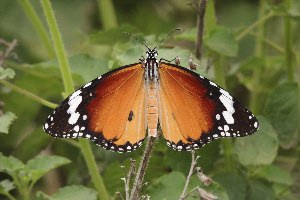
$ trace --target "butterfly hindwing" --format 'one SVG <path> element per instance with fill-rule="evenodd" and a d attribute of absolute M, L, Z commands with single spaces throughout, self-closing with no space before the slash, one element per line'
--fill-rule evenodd
<path fill-rule="evenodd" d="M 242 105 L 226 91 L 211 81 L 185 68 L 167 63 L 161 63 L 159 67 L 160 86 L 159 91 L 161 112 L 160 121 L 163 133 L 168 145 L 177 150 L 187 150 L 196 149 L 215 139 L 226 137 L 236 137 L 249 135 L 255 132 L 258 128 L 258 122 L 252 113 Z"/>
<path fill-rule="evenodd" d="M 131 151 L 137 148 L 141 143 L 145 136 L 145 123 L 143 117 L 144 114 L 142 109 L 144 101 L 144 70 L 142 64 L 138 63 L 122 67 L 107 73 L 95 79 L 79 89 L 72 94 L 59 105 L 49 116 L 44 126 L 44 130 L 52 136 L 63 138 L 87 138 L 93 141 L 98 145 L 110 150 L 122 152 Z"/>

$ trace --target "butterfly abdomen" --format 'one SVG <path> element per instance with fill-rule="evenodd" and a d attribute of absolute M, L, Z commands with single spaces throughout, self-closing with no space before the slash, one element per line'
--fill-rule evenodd
<path fill-rule="evenodd" d="M 158 115 L 158 104 L 156 80 L 154 79 L 153 81 L 149 80 L 148 84 L 148 88 L 147 92 L 148 94 L 146 99 L 147 111 L 146 109 L 147 120 L 148 134 L 153 137 L 157 137 L 157 133 Z"/>

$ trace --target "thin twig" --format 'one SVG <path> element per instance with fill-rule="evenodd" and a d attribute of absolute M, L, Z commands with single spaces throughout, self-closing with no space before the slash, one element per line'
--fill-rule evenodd
<path fill-rule="evenodd" d="M 120 200 L 124 200 L 124 199 L 121 193 L 120 192 L 116 192 L 116 196 L 117 195 L 122 199 Z"/>
<path fill-rule="evenodd" d="M 181 195 L 179 199 L 182 200 L 184 200 L 186 197 L 186 191 L 190 181 L 190 179 L 194 171 L 195 167 L 196 163 L 197 165 L 197 159 L 198 161 L 199 157 L 198 155 L 195 159 L 195 152 L 193 151 L 191 151 L 192 156 L 192 160 L 190 170 L 188 175 L 186 181 L 184 188 Z"/>
<path fill-rule="evenodd" d="M 198 28 L 196 41 L 195 48 L 196 48 L 195 51 L 196 58 L 200 59 L 202 55 L 203 38 L 204 26 L 204 22 L 205 12 L 206 8 L 207 0 L 201 0 L 199 7 L 199 10 L 197 14 L 197 28 Z"/>
<path fill-rule="evenodd" d="M 135 169 L 136 171 L 136 165 L 135 167 L 136 161 L 132 159 L 130 159 L 131 163 L 130 168 L 128 172 L 127 177 L 125 180 L 125 190 L 126 200 L 128 200 L 129 199 L 130 191 L 129 192 L 130 187 L 130 183 L 132 176 L 136 173 Z"/>
<path fill-rule="evenodd" d="M 3 55 L 0 55 L 0 67 L 4 62 L 4 61 L 11 53 L 17 45 L 17 41 L 15 38 L 12 42 L 8 42 L 0 38 L 0 44 L 3 44 L 7 47 L 6 48 L 3 53 Z"/>
<path fill-rule="evenodd" d="M 149 161 L 151 153 L 153 149 L 155 143 L 156 137 L 149 137 L 145 148 L 143 156 L 140 162 L 139 168 L 134 181 L 129 200 L 137 200 L 139 197 L 139 193 L 142 187 L 143 179 L 144 179 L 145 171 Z"/>

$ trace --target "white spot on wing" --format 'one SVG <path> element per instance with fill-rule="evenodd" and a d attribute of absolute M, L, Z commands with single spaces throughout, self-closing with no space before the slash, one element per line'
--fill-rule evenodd
<path fill-rule="evenodd" d="M 231 113 L 227 111 L 223 111 L 222 113 L 225 119 L 228 124 L 234 124 L 234 119 L 232 115 L 234 113 Z"/>
<path fill-rule="evenodd" d="M 218 113 L 216 116 L 217 121 L 218 120 L 220 120 L 220 115 Z"/>
<path fill-rule="evenodd" d="M 48 123 L 47 123 L 44 125 L 45 129 L 48 129 L 49 125 L 48 127 Z"/>
<path fill-rule="evenodd" d="M 92 83 L 93 82 L 88 82 L 90 83 L 85 84 L 83 88 L 85 88 L 91 85 Z"/>
<path fill-rule="evenodd" d="M 231 100 L 233 99 L 231 95 L 226 91 L 221 88 L 220 87 L 220 92 L 224 95 Z"/>
<path fill-rule="evenodd" d="M 69 109 L 68 107 L 67 113 L 71 115 L 68 121 L 68 123 L 73 125 L 74 124 L 76 123 L 80 115 L 79 112 L 76 112 L 77 107 L 79 106 L 82 101 L 82 96 L 80 96 L 81 92 L 81 90 L 79 90 L 75 92 L 70 96 L 68 104 L 69 104 Z"/>
<path fill-rule="evenodd" d="M 259 127 L 258 126 L 258 122 L 255 122 L 254 125 L 255 128 Z"/>
<path fill-rule="evenodd" d="M 209 82 L 210 84 L 216 87 L 218 87 L 214 82 L 210 81 Z"/>
<path fill-rule="evenodd" d="M 77 111 L 76 113 L 72 113 L 68 121 L 68 123 L 73 125 L 74 124 L 75 124 L 80 116 L 80 115 Z"/>
<path fill-rule="evenodd" d="M 232 116 L 235 111 L 235 109 L 233 107 L 233 103 L 232 99 L 227 99 L 225 95 L 221 95 L 219 98 L 223 105 L 224 105 L 226 109 L 227 110 L 222 112 L 224 118 L 228 124 L 232 124 L 234 123 L 234 119 L 233 116 Z"/>
<path fill-rule="evenodd" d="M 229 126 L 228 125 L 224 125 L 224 130 L 226 133 L 229 129 Z"/>
<path fill-rule="evenodd" d="M 79 131 L 79 126 L 77 125 L 72 129 L 77 132 Z"/>
<path fill-rule="evenodd" d="M 81 90 L 78 90 L 72 94 L 69 98 L 69 102 L 74 98 L 80 95 L 81 94 Z"/>

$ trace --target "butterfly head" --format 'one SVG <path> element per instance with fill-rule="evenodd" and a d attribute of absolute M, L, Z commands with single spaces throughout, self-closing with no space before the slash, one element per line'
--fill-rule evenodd
<path fill-rule="evenodd" d="M 150 60 L 148 59 L 152 60 L 156 60 L 158 55 L 157 51 L 154 49 L 150 50 L 152 49 L 148 49 L 146 53 L 146 60 Z"/>

